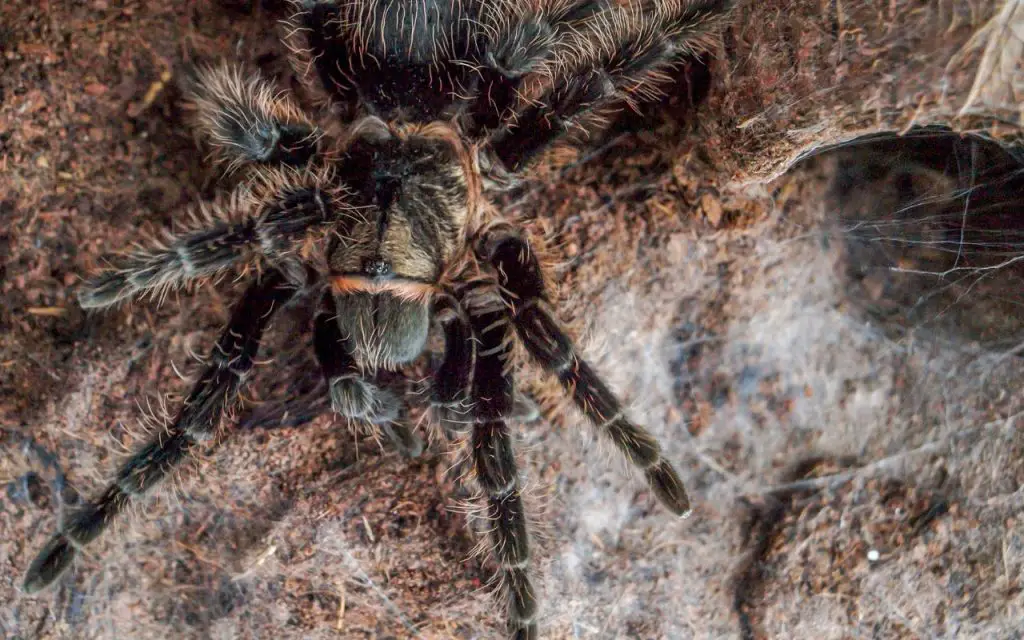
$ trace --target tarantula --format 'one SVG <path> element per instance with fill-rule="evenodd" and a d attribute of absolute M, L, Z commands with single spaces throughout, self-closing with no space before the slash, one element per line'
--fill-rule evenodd
<path fill-rule="evenodd" d="M 673 513 L 686 516 L 691 506 L 682 482 L 652 435 L 627 418 L 619 401 L 580 355 L 554 315 L 540 264 L 526 239 L 491 210 L 483 193 L 509 185 L 552 148 L 579 140 L 624 104 L 653 98 L 681 58 L 707 50 L 729 10 L 729 0 L 647 0 L 625 7 L 612 0 L 390 0 L 304 1 L 296 1 L 287 39 L 299 74 L 323 100 L 323 129 L 255 72 L 228 66 L 202 68 L 187 89 L 195 126 L 219 162 L 246 175 L 230 196 L 199 207 L 191 229 L 121 256 L 113 267 L 87 283 L 78 297 L 83 308 L 98 308 L 239 270 L 251 280 L 181 408 L 160 433 L 133 454 L 100 497 L 69 511 L 26 573 L 24 591 L 35 592 L 53 582 L 134 498 L 145 493 L 219 431 L 220 422 L 238 406 L 240 387 L 253 367 L 261 339 L 275 313 L 301 289 L 323 299 L 314 320 L 312 344 L 336 414 L 382 426 L 411 455 L 420 450 L 416 436 L 396 421 L 405 400 L 386 381 L 425 355 L 432 326 L 445 341 L 428 390 L 435 415 L 450 432 L 467 435 L 469 458 L 490 525 L 488 535 L 506 602 L 509 633 L 516 638 L 536 638 L 538 605 L 528 570 L 529 539 L 508 421 L 517 412 L 511 363 L 515 336 L 538 364 L 556 377 L 577 407 L 628 460 L 641 469 L 655 496 Z"/>

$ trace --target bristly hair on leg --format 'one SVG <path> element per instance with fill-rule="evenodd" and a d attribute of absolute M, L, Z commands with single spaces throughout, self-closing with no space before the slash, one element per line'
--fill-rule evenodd
<path fill-rule="evenodd" d="M 606 0 L 540 0 L 534 1 L 499 0 L 482 5 L 479 26 L 480 51 L 479 58 L 467 63 L 475 72 L 471 95 L 465 97 L 467 111 L 463 129 L 468 136 L 476 137 L 505 125 L 514 125 L 519 110 L 524 109 L 552 78 L 556 71 L 560 52 L 568 49 L 571 34 L 595 14 L 607 8 Z"/>
<path fill-rule="evenodd" d="M 538 261 L 520 235 L 506 226 L 494 225 L 478 238 L 476 246 L 481 259 L 491 263 L 498 274 L 501 295 L 518 337 L 532 357 L 545 369 L 555 376 L 576 405 L 603 436 L 607 437 L 629 461 L 643 471 L 651 489 L 664 506 L 677 515 L 685 517 L 690 513 L 690 499 L 677 472 L 663 456 L 657 439 L 645 429 L 631 422 L 617 397 L 587 362 L 581 358 L 575 345 L 557 319 L 548 298 L 543 275 Z"/>
<path fill-rule="evenodd" d="M 211 277 L 236 265 L 251 262 L 256 248 L 253 238 L 255 220 L 247 215 L 249 204 L 245 189 L 237 189 L 230 195 L 194 208 L 187 219 L 195 222 L 194 231 L 177 234 L 164 230 L 159 238 L 150 238 L 146 244 L 136 243 L 131 249 L 111 256 L 111 267 L 90 279 L 79 292 L 79 303 L 86 309 L 106 307 L 145 293 L 160 300 L 173 289 Z"/>
<path fill-rule="evenodd" d="M 325 111 L 341 111 L 345 121 L 351 118 L 358 95 L 349 57 L 349 48 L 341 29 L 344 19 L 341 6 L 332 2 L 319 2 L 315 0 L 290 0 L 295 10 L 284 23 L 285 29 L 284 43 L 291 53 L 289 57 L 295 74 L 312 95 L 316 104 Z"/>
<path fill-rule="evenodd" d="M 260 269 L 265 263 L 280 266 L 294 278 L 287 260 L 293 256 L 307 256 L 309 242 L 323 237 L 323 225 L 352 216 L 355 209 L 347 201 L 350 193 L 332 182 L 332 171 L 323 169 L 317 171 L 301 170 L 265 170 L 258 172 L 250 182 L 239 187 L 229 197 L 198 205 L 186 219 L 186 230 L 178 233 L 164 231 L 162 239 L 151 239 L 147 247 L 140 244 L 114 258 L 112 268 L 94 277 L 78 292 L 81 306 L 88 309 L 106 307 L 145 293 L 159 299 L 173 289 L 222 274 L 233 268 Z"/>
<path fill-rule="evenodd" d="M 200 141 L 209 143 L 215 161 L 225 165 L 229 173 L 251 163 L 297 166 L 305 166 L 317 152 L 321 134 L 293 100 L 274 89 L 258 72 L 234 66 L 205 66 L 197 70 L 194 79 L 185 87 L 193 123 Z"/>
<path fill-rule="evenodd" d="M 670 72 L 687 57 L 693 57 L 711 49 L 716 43 L 720 26 L 731 3 L 727 0 L 656 0 L 648 5 L 635 5 L 617 10 L 598 13 L 582 28 L 569 35 L 573 42 L 567 49 L 575 54 L 559 61 L 562 66 L 561 73 L 568 75 L 579 74 L 583 68 L 603 68 L 614 87 L 616 98 L 635 110 L 640 102 L 654 101 L 662 96 L 662 86 L 672 81 Z"/>
<path fill-rule="evenodd" d="M 550 147 L 565 143 L 577 144 L 606 125 L 612 112 L 624 103 L 628 105 L 658 97 L 659 86 L 671 80 L 667 72 L 685 56 L 704 52 L 713 45 L 732 5 L 730 0 L 653 0 L 628 7 L 614 7 L 588 15 L 566 38 L 570 45 L 556 48 L 556 58 L 549 64 L 554 70 L 550 77 L 520 105 L 515 115 L 489 135 L 480 164 L 494 173 L 526 171 Z"/>
<path fill-rule="evenodd" d="M 59 527 L 29 567 L 24 578 L 23 589 L 29 593 L 36 592 L 54 581 L 71 565 L 78 550 L 88 545 L 123 514 L 134 499 L 146 494 L 205 443 L 214 439 L 225 416 L 230 415 L 238 400 L 238 392 L 252 368 L 264 333 L 274 313 L 295 294 L 281 272 L 271 271 L 248 288 L 234 308 L 228 323 L 210 352 L 210 363 L 199 376 L 167 431 L 156 434 L 120 466 L 115 478 L 96 499 L 80 504 L 64 513 Z"/>

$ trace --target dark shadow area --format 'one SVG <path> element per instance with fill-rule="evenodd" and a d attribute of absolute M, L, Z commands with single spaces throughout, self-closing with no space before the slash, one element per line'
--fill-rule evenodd
<path fill-rule="evenodd" d="M 833 234 L 844 245 L 843 271 L 849 282 L 849 300 L 883 328 L 895 334 L 923 332 L 992 349 L 1008 349 L 1020 354 L 1024 339 L 1024 154 L 982 138 L 938 129 L 919 129 L 902 136 L 884 135 L 861 139 L 815 155 L 809 162 L 834 162 L 834 175 L 826 204 Z"/>

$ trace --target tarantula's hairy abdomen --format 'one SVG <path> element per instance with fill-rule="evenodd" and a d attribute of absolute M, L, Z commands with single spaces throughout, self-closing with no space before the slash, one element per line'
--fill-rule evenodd
<path fill-rule="evenodd" d="M 372 369 L 382 368 L 389 369 L 416 359 L 425 349 L 429 328 L 429 309 L 423 300 L 404 299 L 390 293 L 375 294 L 360 292 L 335 297 L 338 312 L 336 321 L 344 337 L 350 344 L 357 359 Z"/>

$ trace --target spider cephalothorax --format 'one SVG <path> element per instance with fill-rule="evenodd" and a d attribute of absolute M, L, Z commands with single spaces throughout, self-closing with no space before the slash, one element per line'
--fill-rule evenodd
<path fill-rule="evenodd" d="M 728 0 L 643 0 L 627 7 L 609 0 L 317 1 L 303 0 L 288 25 L 297 68 L 328 105 L 323 129 L 253 72 L 225 66 L 198 71 L 188 91 L 196 129 L 227 169 L 247 173 L 232 195 L 198 208 L 187 230 L 121 256 L 114 267 L 86 284 L 79 297 L 84 308 L 104 307 L 146 293 L 155 294 L 234 269 L 252 279 L 177 416 L 122 466 L 112 484 L 96 499 L 69 512 L 27 572 L 24 588 L 31 593 L 51 583 L 69 566 L 79 548 L 92 542 L 133 499 L 151 488 L 213 435 L 235 405 L 272 315 L 299 290 L 312 291 L 321 300 L 311 339 L 336 413 L 377 425 L 409 454 L 419 452 L 419 440 L 400 420 L 404 398 L 393 382 L 402 369 L 424 356 L 434 326 L 444 337 L 444 351 L 432 373 L 430 400 L 447 433 L 464 434 L 484 511 L 492 523 L 488 534 L 506 599 L 509 630 L 515 637 L 535 637 L 537 602 L 528 571 L 529 540 L 508 422 L 523 408 L 514 391 L 512 355 L 516 337 L 533 359 L 557 378 L 580 411 L 640 470 L 661 502 L 675 514 L 686 515 L 690 503 L 680 479 L 650 434 L 629 420 L 617 399 L 582 358 L 556 319 L 540 265 L 528 242 L 485 203 L 486 187 L 507 184 L 553 146 L 595 126 L 617 105 L 652 97 L 681 56 L 706 48 L 728 9 Z"/>

